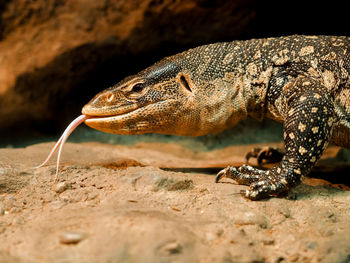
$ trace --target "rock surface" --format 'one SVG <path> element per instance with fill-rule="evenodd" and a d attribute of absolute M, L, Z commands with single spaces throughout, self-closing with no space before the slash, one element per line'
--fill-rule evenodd
<path fill-rule="evenodd" d="M 285 198 L 274 198 L 258 202 L 253 202 L 243 199 L 238 192 L 246 186 L 235 185 L 230 181 L 214 184 L 215 167 L 222 167 L 229 163 L 237 165 L 243 162 L 242 153 L 254 146 L 234 147 L 208 152 L 193 152 L 174 144 L 141 144 L 134 146 L 115 146 L 96 143 L 73 144 L 68 143 L 65 147 L 59 178 L 59 182 L 55 182 L 55 165 L 53 161 L 47 166 L 35 170 L 31 169 L 45 158 L 53 142 L 20 149 L 0 149 L 0 257 L 0 262 L 236 262 L 348 262 L 350 257 L 350 192 L 346 186 L 333 184 L 323 180 L 307 178 Z M 341 171 L 332 158 L 339 152 L 339 148 L 333 147 L 328 150 L 324 157 L 332 161 L 323 160 L 315 171 L 327 168 L 330 175 L 344 177 L 349 175 L 349 165 Z"/>
<path fill-rule="evenodd" d="M 92 1 L 80 0 L 40 0 L 36 1 L 12 0 L 0 3 L 0 130 L 18 125 L 24 127 L 51 120 L 56 120 L 51 126 L 58 125 L 79 113 L 82 106 L 89 101 L 94 94 L 121 80 L 129 74 L 133 74 L 163 57 L 203 43 L 234 39 L 248 31 L 252 20 L 255 16 L 255 0 L 219 1 L 211 2 L 200 0 L 179 1 L 165 0 L 122 0 L 114 1 L 96 0 Z"/>

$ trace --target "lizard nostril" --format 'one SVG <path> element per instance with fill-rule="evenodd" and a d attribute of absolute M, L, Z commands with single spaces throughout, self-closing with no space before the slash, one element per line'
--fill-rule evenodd
<path fill-rule="evenodd" d="M 111 93 L 106 96 L 106 100 L 109 102 L 112 102 L 114 98 L 115 97 L 113 93 Z"/>

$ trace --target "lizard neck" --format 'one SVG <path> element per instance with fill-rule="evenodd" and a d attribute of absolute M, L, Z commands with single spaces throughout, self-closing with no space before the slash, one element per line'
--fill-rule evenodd
<path fill-rule="evenodd" d="M 265 69 L 261 68 L 258 74 L 255 76 L 250 75 L 249 70 L 246 73 L 245 78 L 247 79 L 245 82 L 244 94 L 246 105 L 247 112 L 249 116 L 260 121 L 262 121 L 265 116 L 267 104 L 267 96 L 270 79 L 273 71 L 273 67 L 269 67 Z"/>
<path fill-rule="evenodd" d="M 232 126 L 240 121 L 245 119 L 249 116 L 260 121 L 262 121 L 265 115 L 266 102 L 269 83 L 272 72 L 272 66 L 265 69 L 258 68 L 262 66 L 254 62 L 246 63 L 246 68 L 238 73 L 229 72 L 224 75 L 223 82 L 228 83 L 227 92 L 231 104 L 232 114 L 229 121 Z"/>
<path fill-rule="evenodd" d="M 236 58 L 234 62 L 228 65 L 227 69 L 233 71 L 225 74 L 234 75 L 235 83 L 232 89 L 238 89 L 235 87 L 239 86 L 245 103 L 245 108 L 247 115 L 261 121 L 264 117 L 266 111 L 268 87 L 273 73 L 273 64 L 269 59 L 270 54 L 265 53 L 266 49 L 264 48 L 267 44 L 266 39 L 257 39 L 250 41 L 242 41 L 232 42 L 233 48 L 229 49 L 235 51 Z M 223 61 L 229 56 L 233 56 L 232 53 L 228 53 L 225 57 Z M 232 99 L 235 100 L 236 96 Z"/>
<path fill-rule="evenodd" d="M 259 120 L 263 120 L 265 109 L 265 103 L 268 86 L 272 71 L 272 66 L 267 66 L 264 59 L 264 54 L 261 53 L 259 47 L 261 41 L 257 40 L 255 47 L 253 48 L 244 41 L 237 41 L 226 43 L 218 43 L 200 47 L 189 51 L 191 55 L 185 54 L 192 60 L 185 63 L 191 67 L 187 70 L 198 88 L 198 93 L 194 96 L 199 98 L 196 102 L 196 108 L 201 108 L 204 112 L 198 124 L 200 128 L 201 133 L 216 133 L 231 127 L 250 116 Z"/>

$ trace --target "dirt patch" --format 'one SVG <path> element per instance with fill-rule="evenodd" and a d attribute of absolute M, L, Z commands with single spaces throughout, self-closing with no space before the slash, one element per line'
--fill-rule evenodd
<path fill-rule="evenodd" d="M 0 262 L 236 262 L 347 262 L 350 257 L 350 193 L 345 186 L 341 187 L 325 180 L 308 178 L 287 196 L 282 198 L 274 198 L 258 202 L 246 201 L 238 193 L 246 187 L 233 184 L 228 180 L 218 184 L 214 184 L 215 172 L 202 173 L 200 169 L 218 167 L 245 162 L 241 154 L 252 146 L 230 148 L 204 153 L 196 153 L 183 149 L 182 154 L 180 146 L 163 144 L 143 144 L 136 147 L 115 146 L 93 143 L 80 144 L 66 144 L 59 180 L 55 181 L 55 163 L 35 170 L 30 168 L 43 161 L 52 144 L 40 144 L 21 149 L 0 149 Z M 191 172 L 166 171 L 158 167 L 191 168 Z M 330 161 L 337 153 L 340 148 L 333 148 L 325 155 Z M 321 165 L 331 168 L 325 159 Z M 345 176 L 346 170 L 335 171 Z"/>

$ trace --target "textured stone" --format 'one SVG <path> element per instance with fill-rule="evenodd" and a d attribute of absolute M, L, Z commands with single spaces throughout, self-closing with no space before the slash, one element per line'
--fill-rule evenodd
<path fill-rule="evenodd" d="M 54 188 L 55 192 L 57 193 L 61 193 L 68 189 L 70 186 L 70 184 L 66 182 L 60 182 L 56 184 Z"/>
<path fill-rule="evenodd" d="M 59 238 L 60 242 L 60 243 L 65 244 L 76 244 L 80 242 L 87 237 L 86 236 L 86 235 L 82 233 L 76 232 L 64 232 L 66 233 L 62 233 Z"/>
<path fill-rule="evenodd" d="M 253 1 L 216 1 L 214 5 L 208 1 L 191 0 L 187 1 L 126 0 L 112 1 L 96 0 L 92 1 L 78 0 L 42 0 L 36 1 L 12 0 L 0 5 L 0 98 L 0 130 L 18 125 L 29 126 L 32 121 L 41 122 L 55 118 L 55 124 L 59 125 L 60 121 L 71 119 L 89 99 L 95 93 L 146 66 L 165 55 L 170 55 L 186 48 L 204 43 L 236 38 L 246 30 L 255 15 Z"/>

